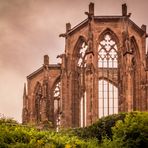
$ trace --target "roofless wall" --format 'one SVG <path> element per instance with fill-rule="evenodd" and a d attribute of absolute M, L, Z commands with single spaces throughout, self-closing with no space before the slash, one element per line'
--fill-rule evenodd
<path fill-rule="evenodd" d="M 66 23 L 66 32 L 59 36 L 65 38 L 65 53 L 58 56 L 61 60 L 61 64 L 54 65 L 49 63 L 49 58 L 46 54 L 44 58 L 44 63 L 42 67 L 27 77 L 28 86 L 27 94 L 24 90 L 23 117 L 23 123 L 34 123 L 38 125 L 43 124 L 47 121 L 51 121 L 54 127 L 82 127 L 87 126 L 95 122 L 100 117 L 121 112 L 128 112 L 136 110 L 143 111 L 148 110 L 148 95 L 147 70 L 148 60 L 146 52 L 146 39 L 147 35 L 146 30 L 146 26 L 144 25 L 140 28 L 130 19 L 131 13 L 128 13 L 126 4 L 122 5 L 122 16 L 94 16 L 94 3 L 89 3 L 89 11 L 85 13 L 87 17 L 86 19 L 76 26 L 72 28 L 70 23 Z"/>

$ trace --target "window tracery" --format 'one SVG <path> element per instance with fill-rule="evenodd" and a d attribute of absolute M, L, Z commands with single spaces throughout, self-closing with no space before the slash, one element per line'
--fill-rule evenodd
<path fill-rule="evenodd" d="M 118 113 L 118 88 L 112 82 L 114 81 L 118 74 L 117 75 L 117 70 L 114 70 L 118 68 L 118 62 L 117 47 L 116 43 L 112 37 L 111 34 L 107 33 L 108 34 L 105 34 L 103 38 L 100 42 L 98 48 L 98 67 L 102 77 L 101 78 L 98 82 L 98 95 L 99 101 L 98 99 L 99 107 L 99 117 L 106 116 L 110 114 Z"/>
<path fill-rule="evenodd" d="M 83 67 L 85 65 L 83 65 L 85 61 L 84 62 L 85 59 L 84 58 L 86 51 L 88 47 L 88 45 L 84 42 L 83 42 L 80 48 L 78 56 L 79 60 L 78 58 L 78 65 L 79 67 Z"/>
<path fill-rule="evenodd" d="M 61 96 L 60 90 L 61 92 L 61 82 L 59 81 L 55 86 L 53 92 L 54 106 L 54 115 L 56 128 L 58 129 L 60 125 L 60 118 L 62 117 L 60 117 L 62 110 L 61 111 L 62 107 Z"/>
<path fill-rule="evenodd" d="M 105 38 L 100 42 L 99 46 L 98 57 L 98 64 L 99 68 L 117 68 L 118 63 L 117 62 L 117 46 L 115 42 L 111 37 L 109 34 L 107 34 L 103 37 Z"/>
<path fill-rule="evenodd" d="M 60 98 L 60 90 L 61 84 L 62 83 L 58 82 L 55 87 L 54 90 L 54 96 L 53 94 L 54 98 Z"/>

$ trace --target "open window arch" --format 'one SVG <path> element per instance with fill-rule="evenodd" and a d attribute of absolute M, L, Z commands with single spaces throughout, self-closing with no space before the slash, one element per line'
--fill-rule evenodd
<path fill-rule="evenodd" d="M 99 114 L 99 118 L 103 116 L 106 116 L 112 114 L 118 113 L 118 52 L 119 42 L 118 38 L 114 32 L 111 29 L 107 28 L 107 29 L 103 31 L 99 38 L 98 51 L 98 73 L 99 71 L 98 78 L 98 102 L 99 106 L 98 110 Z"/>
<path fill-rule="evenodd" d="M 53 105 L 54 119 L 54 124 L 56 127 L 59 126 L 60 122 L 60 117 L 62 110 L 62 106 L 61 91 L 61 84 L 60 77 L 58 77 L 55 81 L 52 88 L 52 95 L 53 101 L 52 99 Z"/>
<path fill-rule="evenodd" d="M 37 82 L 34 90 L 35 100 L 35 114 L 37 123 L 39 123 L 41 120 L 41 103 L 42 99 L 41 101 L 42 97 L 42 87 L 40 82 Z"/>
<path fill-rule="evenodd" d="M 85 61 L 84 57 L 87 49 L 88 48 L 87 41 L 85 38 L 86 37 L 80 36 L 77 41 L 75 45 L 73 53 L 76 63 L 75 62 L 76 66 L 80 67 L 84 66 L 84 61 L 85 63 L 84 59 Z"/>
<path fill-rule="evenodd" d="M 85 126 L 86 124 L 86 105 L 86 99 L 85 82 L 85 74 L 86 62 L 85 53 L 87 52 L 88 44 L 87 46 L 87 41 L 85 37 L 80 35 L 77 40 L 74 47 L 73 54 L 73 67 L 72 67 L 74 71 L 73 76 L 73 84 L 74 92 L 72 100 L 72 111 L 73 109 L 72 118 L 72 122 L 77 126 L 82 125 L 80 126 Z M 76 117 L 80 119 L 79 120 L 75 120 Z"/>

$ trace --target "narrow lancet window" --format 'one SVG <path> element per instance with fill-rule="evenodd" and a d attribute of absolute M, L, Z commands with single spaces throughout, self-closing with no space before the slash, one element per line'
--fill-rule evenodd
<path fill-rule="evenodd" d="M 41 107 L 42 93 L 42 88 L 40 83 L 38 81 L 35 89 L 35 108 L 36 120 L 38 124 L 41 120 Z"/>
<path fill-rule="evenodd" d="M 79 73 L 79 80 L 78 85 L 79 83 L 79 87 L 81 90 L 79 97 L 80 95 L 80 115 L 79 113 L 80 117 L 80 125 L 81 127 L 85 127 L 86 125 L 86 102 L 87 104 L 86 99 L 85 83 L 85 69 L 86 67 L 85 54 L 87 50 L 88 46 L 86 43 L 86 42 L 83 41 L 80 45 L 79 47 L 78 58 L 77 65 Z"/>
<path fill-rule="evenodd" d="M 58 130 L 61 123 L 61 118 L 62 106 L 61 108 L 62 105 L 61 98 L 60 94 L 61 95 L 60 91 L 61 89 L 61 83 L 59 82 L 55 85 L 53 93 L 54 101 L 54 111 L 55 125 L 57 129 Z"/>

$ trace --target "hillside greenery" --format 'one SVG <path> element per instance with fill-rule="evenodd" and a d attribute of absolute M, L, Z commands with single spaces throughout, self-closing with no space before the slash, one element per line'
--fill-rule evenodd
<path fill-rule="evenodd" d="M 39 130 L 34 127 L 28 126 L 24 126 L 18 123 L 14 119 L 0 118 L 0 148 L 148 148 L 148 112 L 131 112 L 129 113 L 122 113 L 101 118 L 97 122 L 90 126 L 84 128 L 66 129 L 62 129 L 58 133 L 50 129 L 43 130 Z"/>

